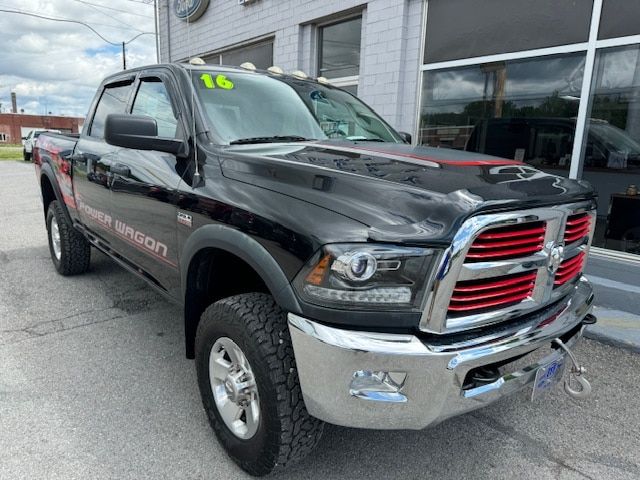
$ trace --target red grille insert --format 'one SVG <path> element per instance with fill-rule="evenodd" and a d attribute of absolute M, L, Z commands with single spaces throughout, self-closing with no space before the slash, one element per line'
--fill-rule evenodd
<path fill-rule="evenodd" d="M 591 216 L 587 213 L 582 213 L 569 216 L 566 225 L 564 240 L 566 245 L 577 241 L 589 235 L 591 227 Z"/>
<path fill-rule="evenodd" d="M 494 228 L 485 231 L 477 237 L 470 248 L 466 258 L 466 262 L 475 262 L 491 260 L 500 260 L 527 256 L 542 250 L 544 246 L 544 239 L 546 227 L 546 223 L 541 221 Z"/>
<path fill-rule="evenodd" d="M 452 313 L 463 312 L 467 314 L 487 308 L 496 308 L 520 302 L 532 294 L 536 277 L 536 271 L 479 280 L 459 281 L 455 286 L 448 309 Z"/>
<path fill-rule="evenodd" d="M 554 284 L 554 288 L 564 285 L 577 277 L 582 272 L 585 261 L 585 252 L 580 252 L 579 254 L 569 259 L 564 260 L 560 265 L 555 275 Z"/>

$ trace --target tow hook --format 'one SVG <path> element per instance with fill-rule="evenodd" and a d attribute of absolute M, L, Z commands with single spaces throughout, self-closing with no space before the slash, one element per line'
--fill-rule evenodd
<path fill-rule="evenodd" d="M 583 376 L 586 372 L 586 368 L 580 364 L 578 362 L 574 354 L 565 344 L 560 338 L 557 338 L 552 341 L 555 343 L 566 352 L 572 363 L 572 367 L 569 374 L 569 378 L 565 380 L 564 387 L 565 392 L 571 397 L 577 400 L 583 400 L 590 396 L 592 388 L 588 380 Z M 577 389 L 571 386 L 572 378 L 576 380 L 580 387 Z"/>

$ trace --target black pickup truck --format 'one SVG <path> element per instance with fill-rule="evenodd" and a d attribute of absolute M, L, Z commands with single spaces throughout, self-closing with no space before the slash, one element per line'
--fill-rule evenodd
<path fill-rule="evenodd" d="M 216 435 L 231 457 L 250 474 L 262 475 L 306 455 L 318 443 L 324 423 L 379 429 L 420 429 L 489 403 L 521 388 L 532 387 L 533 399 L 553 387 L 567 372 L 566 392 L 580 399 L 591 389 L 569 348 L 580 338 L 584 325 L 591 322 L 592 289 L 582 274 L 594 229 L 595 193 L 587 183 L 549 175 L 520 162 L 469 152 L 414 146 L 357 98 L 335 87 L 296 74 L 206 65 L 172 64 L 133 69 L 109 77 L 100 85 L 80 137 L 42 134 L 34 151 L 53 265 L 63 275 L 83 274 L 90 266 L 91 246 L 101 251 L 183 308 L 186 355 L 195 360 L 202 401 Z"/>

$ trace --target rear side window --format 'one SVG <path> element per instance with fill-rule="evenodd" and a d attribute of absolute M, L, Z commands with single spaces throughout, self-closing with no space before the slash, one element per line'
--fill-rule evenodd
<path fill-rule="evenodd" d="M 89 134 L 90 136 L 98 138 L 104 138 L 104 128 L 107 115 L 114 113 L 124 114 L 126 109 L 127 101 L 132 89 L 132 83 L 105 87 L 97 106 Z"/>
<path fill-rule="evenodd" d="M 158 137 L 175 138 L 179 137 L 178 126 L 178 122 L 172 108 L 168 92 L 165 86 L 160 79 L 154 78 L 149 78 L 143 80 L 140 84 L 132 109 L 132 114 L 137 115 L 145 115 L 151 117 L 157 121 Z"/>

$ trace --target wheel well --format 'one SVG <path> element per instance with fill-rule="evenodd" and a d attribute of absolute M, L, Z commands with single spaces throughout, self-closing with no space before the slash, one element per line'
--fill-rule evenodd
<path fill-rule="evenodd" d="M 52 185 L 49 179 L 46 175 L 42 175 L 41 180 L 41 188 L 44 210 L 45 219 L 47 214 L 50 203 L 56 199 L 55 193 Z"/>
<path fill-rule="evenodd" d="M 187 276 L 184 313 L 186 352 L 187 358 L 194 358 L 195 336 L 200 318 L 205 309 L 211 304 L 223 298 L 244 293 L 257 292 L 270 293 L 265 283 L 258 273 L 247 263 L 237 256 L 224 250 L 213 248 L 206 248 L 195 254 L 189 265 Z"/>

